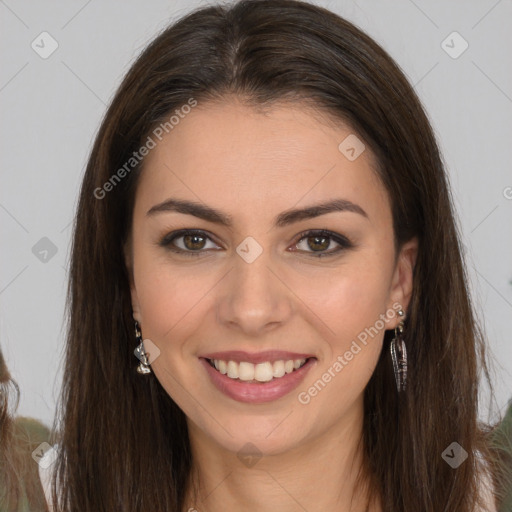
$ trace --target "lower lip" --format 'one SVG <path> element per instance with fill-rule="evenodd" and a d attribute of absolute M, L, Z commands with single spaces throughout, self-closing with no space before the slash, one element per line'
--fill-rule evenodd
<path fill-rule="evenodd" d="M 207 359 L 200 358 L 201 362 L 204 366 L 215 386 L 222 392 L 229 397 L 239 402 L 252 403 L 264 403 L 276 400 L 288 394 L 302 382 L 309 370 L 316 362 L 316 358 L 309 358 L 305 364 L 300 368 L 289 373 L 280 378 L 275 378 L 271 381 L 267 382 L 250 383 L 232 379 L 222 374 L 210 365 Z"/>

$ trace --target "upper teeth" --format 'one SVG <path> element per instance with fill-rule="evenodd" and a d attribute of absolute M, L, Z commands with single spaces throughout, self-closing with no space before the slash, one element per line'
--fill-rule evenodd
<path fill-rule="evenodd" d="M 221 373 L 233 379 L 239 379 L 243 381 L 255 380 L 261 382 L 267 382 L 275 378 L 281 377 L 299 368 L 306 363 L 306 359 L 287 360 L 287 361 L 280 360 L 273 363 L 266 362 L 255 364 L 248 362 L 242 362 L 238 363 L 234 361 L 226 361 L 214 359 L 213 363 L 216 369 Z"/>

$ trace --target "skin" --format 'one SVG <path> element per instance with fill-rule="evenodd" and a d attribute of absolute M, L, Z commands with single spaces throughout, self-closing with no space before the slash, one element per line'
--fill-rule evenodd
<path fill-rule="evenodd" d="M 337 147 L 353 130 L 339 122 L 334 123 L 305 104 L 275 104 L 265 114 L 231 97 L 220 102 L 199 104 L 147 155 L 135 199 L 131 237 L 126 247 L 126 262 L 131 274 L 133 317 L 140 322 L 143 337 L 158 346 L 160 353 L 150 366 L 161 384 L 186 415 L 193 454 L 193 474 L 199 485 L 197 497 L 188 489 L 185 509 L 213 512 L 229 510 L 284 511 L 322 510 L 365 511 L 367 502 L 364 492 L 354 492 L 355 477 L 361 461 L 360 439 L 363 422 L 363 392 L 375 368 L 380 353 L 385 329 L 393 329 L 401 320 L 395 315 L 314 398 L 304 405 L 297 400 L 299 392 L 307 391 L 349 348 L 358 335 L 398 302 L 405 312 L 412 292 L 412 274 L 417 252 L 416 238 L 406 243 L 395 261 L 391 208 L 386 191 L 374 172 L 375 160 L 368 147 L 355 161 L 349 161 Z M 263 404 L 247 404 L 230 399 L 214 387 L 199 359 L 200 354 L 235 349 L 251 352 L 279 349 L 312 354 L 318 359 L 300 386 L 283 398 Z M 274 217 L 285 210 L 306 206 L 341 197 L 359 205 L 368 217 L 348 211 L 330 213 L 283 227 L 273 227 Z M 148 210 L 171 197 L 196 201 L 220 210 L 233 217 L 232 229 L 186 214 L 169 211 L 147 216 Z M 203 229 L 209 237 L 198 242 L 175 239 L 175 248 L 204 251 L 198 256 L 180 255 L 158 245 L 165 235 L 180 229 Z M 323 258 L 314 257 L 315 252 L 334 252 L 340 245 L 332 238 L 320 243 L 297 236 L 308 229 L 326 229 L 350 239 L 354 247 Z M 235 250 L 248 235 L 256 239 L 264 252 L 249 265 Z M 263 455 L 254 467 L 246 467 L 236 455 L 247 442 L 253 443 Z M 373 503 L 369 510 L 380 510 L 379 503 Z"/>

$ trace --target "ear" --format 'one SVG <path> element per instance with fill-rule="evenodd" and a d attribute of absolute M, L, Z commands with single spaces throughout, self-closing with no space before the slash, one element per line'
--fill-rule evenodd
<path fill-rule="evenodd" d="M 140 323 L 142 323 L 141 319 L 140 308 L 139 302 L 134 280 L 133 263 L 133 252 L 131 238 L 131 234 L 125 243 L 123 247 L 124 259 L 129 281 L 131 297 L 133 316 L 134 320 L 136 320 Z"/>
<path fill-rule="evenodd" d="M 409 304 L 413 289 L 413 275 L 417 257 L 418 249 L 418 238 L 414 237 L 403 245 L 397 258 L 390 291 L 390 298 L 391 304 L 387 305 L 390 309 L 394 303 L 398 303 L 403 311 L 406 312 Z M 397 315 L 395 323 L 388 327 L 393 328 L 397 326 L 400 320 Z"/>

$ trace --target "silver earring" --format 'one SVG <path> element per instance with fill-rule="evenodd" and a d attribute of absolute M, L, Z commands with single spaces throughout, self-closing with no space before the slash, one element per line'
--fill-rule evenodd
<path fill-rule="evenodd" d="M 146 352 L 145 353 L 143 342 L 142 335 L 137 321 L 135 321 L 135 334 L 138 345 L 134 351 L 135 356 L 141 361 L 137 368 L 137 372 L 140 374 L 148 374 L 152 372 L 149 366 L 149 363 Z"/>
<path fill-rule="evenodd" d="M 407 355 L 405 343 L 402 334 L 404 330 L 404 320 L 401 320 L 397 327 L 395 329 L 395 336 L 392 340 L 390 346 L 390 350 L 393 364 L 393 368 L 397 387 L 398 393 L 405 391 L 407 375 Z M 397 312 L 400 317 L 404 317 L 404 313 L 401 309 Z"/>

